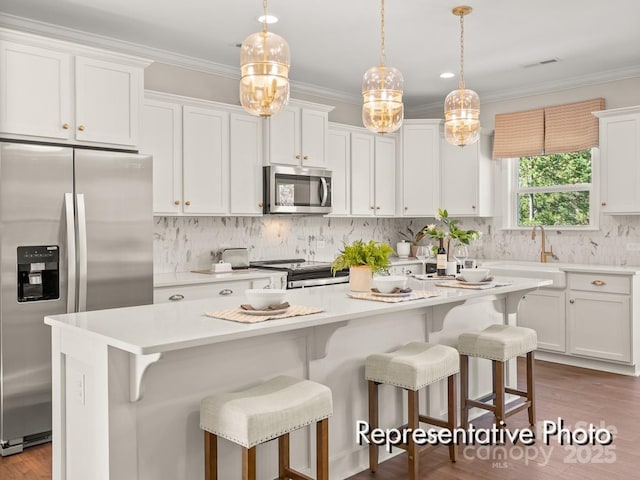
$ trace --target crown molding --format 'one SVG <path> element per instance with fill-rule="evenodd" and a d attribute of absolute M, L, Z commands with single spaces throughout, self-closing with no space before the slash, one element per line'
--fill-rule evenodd
<path fill-rule="evenodd" d="M 558 81 L 540 83 L 535 85 L 504 90 L 499 93 L 488 93 L 480 95 L 481 99 L 481 104 L 491 103 L 549 93 L 581 87 L 622 80 L 630 78 L 640 77 L 640 65 L 634 65 L 636 66 L 626 67 Z M 443 110 L 444 106 L 444 99 L 441 101 L 406 108 L 407 114 L 413 117 L 430 113 L 437 109 Z"/>

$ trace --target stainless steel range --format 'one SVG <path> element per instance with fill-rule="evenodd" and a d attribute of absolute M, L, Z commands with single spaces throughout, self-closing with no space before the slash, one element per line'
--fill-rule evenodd
<path fill-rule="evenodd" d="M 271 260 L 250 262 L 250 266 L 256 268 L 281 271 L 287 272 L 287 289 L 301 288 L 342 283 L 346 283 L 350 280 L 348 270 L 340 271 L 334 276 L 331 271 L 331 262 L 326 262 L 306 261 L 303 259 L 283 259 L 281 260 Z"/>

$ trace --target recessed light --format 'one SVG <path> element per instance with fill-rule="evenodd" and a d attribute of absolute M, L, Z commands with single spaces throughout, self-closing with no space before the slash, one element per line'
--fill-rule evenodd
<path fill-rule="evenodd" d="M 455 74 L 450 72 L 445 72 L 440 74 L 440 78 L 447 79 L 455 77 Z"/>
<path fill-rule="evenodd" d="M 262 23 L 266 21 L 267 24 L 270 24 L 277 23 L 279 20 L 276 16 L 268 14 L 269 15 L 261 15 L 258 19 L 259 22 Z"/>

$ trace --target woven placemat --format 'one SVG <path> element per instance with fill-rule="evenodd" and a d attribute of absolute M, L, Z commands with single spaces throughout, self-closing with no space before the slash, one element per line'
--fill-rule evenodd
<path fill-rule="evenodd" d="M 376 301 L 390 303 L 395 303 L 420 299 L 434 297 L 441 294 L 437 291 L 413 291 L 408 294 L 400 296 L 385 296 L 377 295 L 372 292 L 348 292 L 348 294 L 351 298 Z"/>
<path fill-rule="evenodd" d="M 233 309 L 211 312 L 205 312 L 205 315 L 209 317 L 218 318 L 243 323 L 257 323 L 273 319 L 281 319 L 296 316 L 308 315 L 325 311 L 321 308 L 298 305 L 291 305 L 287 310 L 287 311 L 280 314 L 270 315 L 252 315 L 245 313 L 245 311 L 238 307 Z"/>

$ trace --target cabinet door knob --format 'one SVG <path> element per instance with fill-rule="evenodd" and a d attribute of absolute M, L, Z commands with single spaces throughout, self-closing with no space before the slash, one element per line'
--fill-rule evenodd
<path fill-rule="evenodd" d="M 180 205 L 180 201 L 179 200 L 175 200 L 174 203 L 176 205 Z"/>
<path fill-rule="evenodd" d="M 300 158 L 301 160 L 301 155 L 299 154 L 298 154 L 294 157 L 299 160 Z"/>
<path fill-rule="evenodd" d="M 576 301 L 572 299 L 568 302 L 570 302 L 570 304 L 574 304 L 575 302 Z"/>
<path fill-rule="evenodd" d="M 308 155 L 304 155 L 303 158 L 303 160 L 307 160 L 309 158 Z"/>
<path fill-rule="evenodd" d="M 174 294 L 169 297 L 168 300 L 173 301 L 180 301 L 184 299 L 184 295 L 180 294 Z"/>
<path fill-rule="evenodd" d="M 83 125 L 79 125 L 78 128 L 79 131 L 83 131 L 85 130 L 85 126 Z"/>
<path fill-rule="evenodd" d="M 257 205 L 261 208 L 263 208 L 264 205 L 263 202 L 261 202 Z"/>
<path fill-rule="evenodd" d="M 409 209 L 408 208 L 406 205 L 404 208 L 405 211 Z"/>
<path fill-rule="evenodd" d="M 64 123 L 62 126 L 63 129 L 68 130 L 70 127 L 71 126 L 67 123 Z"/>
<path fill-rule="evenodd" d="M 602 202 L 601 205 L 601 206 L 605 206 L 608 204 L 606 202 Z"/>
<path fill-rule="evenodd" d="M 604 281 L 600 280 L 595 280 L 590 283 L 595 286 L 604 286 L 606 283 Z"/>
<path fill-rule="evenodd" d="M 186 202 L 185 200 L 185 205 L 190 206 L 191 204 L 191 203 L 188 199 Z"/>
<path fill-rule="evenodd" d="M 473 205 L 470 207 L 474 210 L 477 208 L 475 207 L 477 206 Z"/>
<path fill-rule="evenodd" d="M 370 209 L 373 210 L 374 210 L 374 206 L 370 206 Z"/>
<path fill-rule="evenodd" d="M 233 294 L 233 290 L 226 288 L 224 289 L 222 289 L 219 293 L 219 295 L 223 295 L 225 296 Z"/>
<path fill-rule="evenodd" d="M 380 206 L 376 206 L 376 210 L 379 210 L 380 208 Z"/>

